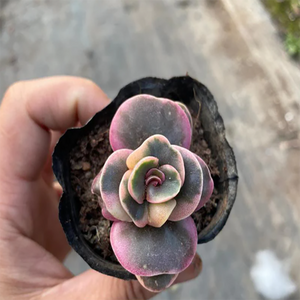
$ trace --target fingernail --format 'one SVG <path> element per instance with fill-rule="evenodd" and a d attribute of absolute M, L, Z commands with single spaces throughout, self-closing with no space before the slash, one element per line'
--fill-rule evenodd
<path fill-rule="evenodd" d="M 181 283 L 186 281 L 191 280 L 195 278 L 201 273 L 202 267 L 202 261 L 198 254 L 196 254 L 194 258 L 189 267 L 182 272 L 180 273 L 175 281 L 175 283 Z"/>
<path fill-rule="evenodd" d="M 201 273 L 203 266 L 202 261 L 199 255 L 198 256 L 197 252 L 192 263 L 193 268 L 195 276 L 195 277 L 197 276 Z"/>

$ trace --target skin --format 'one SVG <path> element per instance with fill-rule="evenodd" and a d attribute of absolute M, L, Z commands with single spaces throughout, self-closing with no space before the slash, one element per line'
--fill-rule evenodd
<path fill-rule="evenodd" d="M 52 77 L 43 79 L 15 83 L 6 92 L 0 108 L 0 251 L 0 293 L 2 298 L 8 300 L 18 299 L 45 300 L 61 299 L 68 300 L 141 300 L 151 298 L 154 294 L 146 290 L 136 281 L 125 281 L 104 275 L 92 270 L 89 270 L 75 277 L 63 266 L 62 262 L 70 250 L 58 219 L 58 203 L 61 192 L 61 188 L 58 184 L 53 182 L 53 175 L 51 165 L 51 154 L 56 141 L 67 128 L 84 124 L 98 111 L 102 109 L 109 103 L 109 99 L 97 85 L 87 79 L 72 77 Z M 183 282 L 197 277 L 201 270 L 202 265 L 200 257 L 196 255 L 191 265 L 179 275 L 175 283 Z"/>

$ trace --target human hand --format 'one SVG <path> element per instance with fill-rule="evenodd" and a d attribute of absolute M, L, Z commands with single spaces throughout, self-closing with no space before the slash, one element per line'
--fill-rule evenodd
<path fill-rule="evenodd" d="M 86 79 L 73 77 L 53 77 L 37 80 L 20 82 L 11 86 L 6 93 L 0 108 L 0 268 L 0 294 L 5 300 L 21 299 L 50 300 L 56 299 L 73 300 L 133 300 L 148 299 L 155 295 L 141 287 L 137 281 L 125 281 L 104 275 L 92 270 L 87 271 L 75 277 L 66 269 L 62 263 L 70 249 L 58 219 L 58 202 L 62 191 L 60 186 L 53 181 L 53 176 L 51 158 L 52 151 L 59 137 L 67 128 L 78 125 L 83 125 L 98 111 L 104 108 L 110 101 L 97 85 Z M 179 275 L 175 283 L 183 282 L 195 278 L 200 273 L 202 265 L 200 257 L 196 255 L 191 265 Z"/>

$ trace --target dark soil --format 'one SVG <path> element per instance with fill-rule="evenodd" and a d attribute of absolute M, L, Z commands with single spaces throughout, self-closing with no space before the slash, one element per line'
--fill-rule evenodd
<path fill-rule="evenodd" d="M 94 178 L 98 173 L 108 157 L 112 152 L 109 142 L 108 131 L 109 133 L 109 123 L 105 126 L 96 128 L 90 135 L 79 141 L 77 145 L 70 154 L 71 174 L 71 182 L 81 203 L 80 216 L 80 226 L 82 233 L 93 249 L 97 253 L 110 261 L 117 262 L 112 250 L 109 239 L 110 235 L 111 222 L 107 220 L 102 216 L 97 197 L 91 193 L 91 185 Z M 199 119 L 193 117 L 194 127 L 191 151 L 199 155 L 208 165 L 211 171 L 214 181 L 217 182 L 219 177 L 219 172 L 216 161 L 211 155 L 211 151 L 203 137 L 203 131 Z M 197 226 L 198 234 L 210 223 L 213 216 L 215 214 L 218 203 L 221 197 L 215 189 L 209 202 L 201 209 L 192 215 Z"/>
<path fill-rule="evenodd" d="M 192 144 L 190 148 L 191 151 L 201 157 L 205 161 L 209 168 L 216 187 L 216 183 L 219 179 L 219 174 L 220 174 L 216 160 L 211 154 L 211 150 L 209 148 L 207 143 L 204 138 L 203 131 L 199 118 L 193 118 L 193 122 L 194 126 Z M 211 221 L 216 211 L 218 203 L 222 195 L 219 195 L 217 190 L 215 187 L 213 193 L 210 199 L 205 206 L 195 213 L 192 216 L 196 224 L 198 235 Z"/>

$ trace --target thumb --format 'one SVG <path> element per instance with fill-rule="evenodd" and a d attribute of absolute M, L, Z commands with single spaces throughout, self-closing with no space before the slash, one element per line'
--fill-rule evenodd
<path fill-rule="evenodd" d="M 43 300 L 57 299 L 72 300 L 82 300 L 86 299 L 93 300 L 147 300 L 158 294 L 151 292 L 141 286 L 137 280 L 133 280 L 127 281 L 104 275 L 93 270 L 89 270 L 80 275 L 68 280 L 46 292 L 43 296 Z M 174 284 L 181 283 L 196 278 L 200 273 L 202 269 L 202 261 L 198 254 L 196 254 L 192 262 L 188 268 L 179 274 Z"/>

